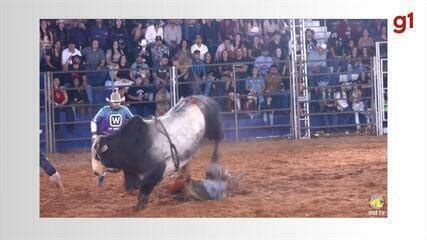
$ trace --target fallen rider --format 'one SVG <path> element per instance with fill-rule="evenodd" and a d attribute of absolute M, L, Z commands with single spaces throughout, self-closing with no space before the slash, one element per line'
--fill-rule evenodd
<path fill-rule="evenodd" d="M 227 194 L 236 189 L 243 174 L 240 174 L 236 176 L 232 176 L 220 165 L 216 163 L 210 165 L 206 172 L 206 176 L 204 179 L 198 180 L 191 179 L 190 177 L 185 178 L 181 176 L 176 179 L 173 183 L 168 186 L 169 192 L 173 194 L 175 199 L 180 200 L 219 200 L 227 197 Z"/>

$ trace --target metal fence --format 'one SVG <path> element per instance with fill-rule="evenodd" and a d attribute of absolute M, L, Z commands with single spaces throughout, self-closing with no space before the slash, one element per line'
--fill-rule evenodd
<path fill-rule="evenodd" d="M 157 107 L 162 104 L 172 106 L 182 97 L 193 94 L 205 94 L 213 98 L 220 104 L 226 139 L 237 141 L 250 138 L 279 136 L 298 140 L 308 129 L 311 134 L 307 137 L 339 132 L 357 131 L 362 128 L 372 129 L 369 134 L 383 135 L 382 124 L 385 119 L 384 100 L 386 96 L 386 89 L 383 85 L 385 57 L 351 59 L 355 62 L 363 63 L 361 67 L 349 66 L 349 59 L 334 59 L 326 61 L 302 61 L 296 69 L 308 66 L 307 70 L 297 74 L 297 78 L 308 77 L 308 86 L 301 85 L 299 81 L 291 81 L 291 61 L 280 61 L 273 63 L 280 66 L 280 74 L 268 73 L 264 76 L 264 71 L 269 71 L 271 62 L 262 63 L 248 62 L 236 62 L 206 65 L 205 70 L 217 69 L 217 75 L 205 72 L 204 77 L 198 77 L 193 74 L 200 65 L 184 65 L 142 69 L 136 70 L 145 73 L 143 87 L 149 90 L 140 99 L 123 103 L 135 113 L 144 116 L 160 114 Z M 105 98 L 109 96 L 113 88 L 119 87 L 121 94 L 142 86 L 129 85 L 121 79 L 112 82 L 104 79 L 114 79 L 113 72 L 126 71 L 131 74 L 135 69 L 104 70 L 57 72 L 44 72 L 40 74 L 42 88 L 40 112 L 41 116 L 40 123 L 43 133 L 41 143 L 45 145 L 47 153 L 59 151 L 58 144 L 73 143 L 78 146 L 88 147 L 90 140 L 90 121 L 99 108 L 106 105 Z M 54 84 L 56 77 L 66 83 L 65 87 L 69 98 L 66 105 L 58 104 L 53 100 L 55 92 Z M 71 98 L 83 90 L 88 97 L 79 102 Z M 251 76 L 251 66 L 257 66 L 263 70 L 257 77 Z M 78 85 L 72 81 L 74 75 L 82 79 L 83 85 Z M 301 111 L 301 104 L 308 104 L 310 112 Z M 166 89 L 166 96 L 159 96 L 159 88 Z M 309 115 L 310 126 L 304 123 Z M 168 81 L 160 80 L 159 73 Z M 355 102 L 364 102 L 355 108 Z M 248 67 L 245 74 L 242 68 Z M 145 78 L 152 79 L 148 84 Z M 308 97 L 301 93 L 308 92 Z M 315 66 L 321 62 L 319 69 Z M 366 78 L 360 79 L 363 74 Z M 65 120 L 60 119 L 65 115 Z M 155 72 L 157 77 L 153 79 Z"/>

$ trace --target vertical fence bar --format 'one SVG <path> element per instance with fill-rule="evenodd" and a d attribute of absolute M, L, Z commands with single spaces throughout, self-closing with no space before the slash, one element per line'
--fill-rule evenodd
<path fill-rule="evenodd" d="M 171 95 L 172 103 L 171 105 L 172 107 L 176 105 L 177 100 L 177 96 L 176 89 L 177 89 L 176 82 L 176 66 L 172 66 L 171 71 Z"/>
<path fill-rule="evenodd" d="M 52 146 L 53 152 L 56 152 L 56 130 L 55 113 L 55 105 L 54 105 L 52 100 L 50 99 L 49 103 L 51 111 L 50 115 L 51 119 L 51 131 Z M 49 75 L 50 75 L 48 83 L 49 83 L 49 96 L 53 96 L 53 86 L 52 88 L 53 82 L 53 74 L 51 71 Z"/>
<path fill-rule="evenodd" d="M 290 106 L 291 110 L 289 114 L 290 114 L 291 129 L 290 132 L 292 136 L 293 139 L 297 139 L 296 135 L 297 133 L 296 121 L 295 108 L 295 87 L 293 75 L 293 67 L 291 61 L 288 62 L 289 72 L 289 79 L 290 101 Z"/>
<path fill-rule="evenodd" d="M 51 93 L 52 87 L 51 88 L 52 80 L 51 78 L 53 73 L 49 72 L 46 74 L 46 83 L 45 87 L 47 103 L 46 108 L 48 109 L 46 118 L 48 119 L 47 129 L 48 129 L 46 134 L 48 134 L 49 150 L 48 152 L 50 153 L 54 151 L 53 146 L 53 140 L 54 142 L 53 135 L 54 137 L 53 130 L 53 119 L 52 115 L 53 115 L 51 100 L 52 92 Z"/>
<path fill-rule="evenodd" d="M 239 141 L 238 127 L 237 104 L 237 94 L 236 85 L 237 87 L 236 81 L 237 81 L 236 77 L 236 73 L 235 64 L 233 64 L 233 79 L 234 97 L 234 109 L 235 127 L 235 137 L 236 141 Z"/>
<path fill-rule="evenodd" d="M 48 75 L 45 71 L 45 73 L 43 73 L 44 89 L 44 93 L 43 91 L 44 97 L 44 102 L 45 112 L 44 110 L 45 118 L 45 126 L 43 130 L 45 135 L 45 151 L 46 153 L 50 153 L 50 149 L 51 151 L 49 144 L 50 146 L 49 140 L 50 142 L 49 133 L 49 117 L 48 100 L 49 94 L 48 96 L 47 87 L 47 81 Z"/>

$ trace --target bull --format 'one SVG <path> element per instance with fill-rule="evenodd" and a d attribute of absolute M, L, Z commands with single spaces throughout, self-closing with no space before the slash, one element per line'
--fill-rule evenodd
<path fill-rule="evenodd" d="M 205 138 L 215 141 L 211 162 L 217 162 L 219 144 L 223 137 L 222 126 L 220 119 L 220 109 L 216 101 L 207 97 L 198 95 L 182 99 L 164 115 L 158 118 L 147 119 L 137 116 L 133 117 L 117 132 L 108 136 L 97 136 L 92 143 L 92 170 L 98 178 L 98 185 L 102 185 L 106 171 L 117 172 L 122 170 L 127 177 L 124 181 L 131 181 L 139 190 L 137 202 L 135 209 L 140 210 L 144 208 L 148 202 L 150 194 L 154 188 L 163 178 L 185 168 L 197 151 Z"/>

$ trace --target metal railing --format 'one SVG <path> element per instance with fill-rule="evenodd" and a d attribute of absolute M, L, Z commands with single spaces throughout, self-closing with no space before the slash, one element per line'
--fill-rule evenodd
<path fill-rule="evenodd" d="M 369 127 L 375 126 L 377 135 L 383 134 L 378 129 L 378 119 L 381 111 L 378 107 L 378 94 L 382 89 L 378 89 L 377 77 L 378 69 L 374 58 L 365 59 L 361 58 L 355 60 L 362 61 L 369 60 L 370 64 L 366 69 L 336 72 L 333 67 L 328 66 L 324 72 L 313 73 L 309 67 L 307 73 L 296 74 L 300 78 L 306 76 L 310 80 L 318 78 L 322 80 L 312 82 L 315 83 L 301 89 L 298 82 L 292 87 L 291 74 L 279 75 L 272 76 L 281 81 L 280 87 L 273 92 L 258 91 L 256 94 L 246 91 L 253 78 L 248 69 L 247 74 L 237 74 L 236 66 L 246 65 L 251 66 L 256 62 L 237 62 L 205 65 L 206 68 L 219 67 L 228 67 L 230 75 L 220 73 L 213 78 L 198 78 L 191 75 L 192 81 L 182 81 L 182 74 L 187 69 L 192 69 L 196 65 L 162 67 L 168 77 L 166 87 L 170 93 L 170 107 L 174 106 L 183 94 L 182 89 L 194 87 L 190 94 L 202 94 L 206 91 L 201 89 L 207 85 L 226 86 L 226 88 L 213 94 L 211 90 L 209 96 L 218 101 L 222 108 L 221 115 L 225 122 L 224 130 L 226 134 L 232 132 L 234 136 L 229 138 L 238 141 L 245 138 L 242 133 L 258 129 L 268 131 L 272 129 L 278 130 L 279 136 L 284 136 L 296 139 L 297 133 L 307 129 L 304 125 L 298 124 L 295 119 L 303 119 L 305 115 L 316 117 L 332 116 L 337 117 L 346 115 L 365 114 L 360 111 L 350 111 L 351 95 L 344 98 L 338 98 L 334 97 L 333 101 L 345 100 L 350 105 L 345 112 L 336 111 L 330 112 L 315 111 L 326 101 L 316 94 L 327 89 L 337 90 L 342 87 L 347 89 L 350 84 L 351 90 L 359 86 L 366 91 L 370 89 L 370 95 L 357 99 L 367 103 L 366 112 L 371 119 L 370 123 L 325 125 L 308 127 L 314 133 L 320 129 L 331 129 Z M 57 152 L 57 143 L 62 143 L 90 141 L 90 119 L 98 108 L 106 104 L 105 99 L 117 85 L 112 80 L 111 85 L 93 86 L 91 79 L 87 79 L 88 83 L 85 90 L 92 90 L 92 98 L 86 103 L 59 105 L 55 105 L 51 97 L 53 93 L 53 77 L 62 77 L 76 73 L 81 76 L 90 73 L 106 73 L 110 74 L 112 70 L 96 71 L 47 72 L 43 73 L 45 88 L 40 91 L 44 96 L 44 104 L 41 108 L 44 112 L 46 121 L 40 125 L 45 127 L 45 136 L 46 152 Z M 56 128 L 83 125 L 89 129 L 86 136 L 59 137 Z M 156 105 L 155 91 L 153 97 L 139 101 L 126 101 L 125 104 L 132 108 L 140 106 Z M 364 72 L 373 78 L 368 83 L 356 83 L 353 78 L 355 74 L 359 75 Z M 270 95 L 275 102 L 274 106 L 264 109 L 260 104 L 265 97 Z M 309 113 L 303 113 L 292 107 L 308 102 L 310 109 Z M 59 121 L 58 116 L 58 111 L 73 115 L 65 121 Z M 341 65 L 349 64 L 347 59 L 334 59 L 323 61 L 329 64 L 338 61 Z M 83 108 L 92 109 L 92 115 L 81 115 L 78 110 Z M 319 61 L 306 60 L 298 63 L 296 67 L 315 63 Z M 290 69 L 290 61 L 280 61 L 275 63 Z M 248 109 L 245 104 L 256 98 L 254 108 Z M 270 124 L 264 122 L 265 117 L 269 122 L 271 117 L 275 120 L 280 118 L 281 122 Z M 158 88 L 160 84 L 159 81 L 150 81 L 149 87 Z M 136 86 L 119 84 L 120 89 L 131 89 Z M 151 76 L 160 68 L 142 69 L 149 72 Z M 301 98 L 302 91 L 309 91 L 309 97 Z M 68 85 L 67 91 L 78 90 L 82 87 L 73 88 Z M 135 69 L 121 69 L 116 71 L 132 71 Z M 330 79 L 326 86 L 322 78 Z M 76 119 L 77 114 L 85 117 L 83 119 Z M 266 79 L 264 75 L 259 81 L 264 81 L 264 87 Z M 296 89 L 294 95 L 290 89 Z M 150 109 L 150 113 L 154 115 L 153 109 Z M 257 124 L 250 124 L 257 121 Z M 253 120 L 251 116 L 256 116 Z M 273 116 L 267 115 L 273 113 Z"/>

